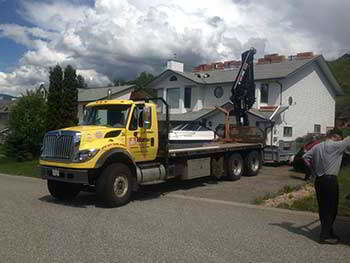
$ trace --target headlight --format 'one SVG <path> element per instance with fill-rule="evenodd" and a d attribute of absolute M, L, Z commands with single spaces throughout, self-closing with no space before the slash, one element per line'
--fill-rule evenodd
<path fill-rule="evenodd" d="M 88 149 L 86 150 L 82 150 L 77 153 L 74 159 L 74 162 L 85 162 L 93 158 L 99 151 L 99 149 Z"/>

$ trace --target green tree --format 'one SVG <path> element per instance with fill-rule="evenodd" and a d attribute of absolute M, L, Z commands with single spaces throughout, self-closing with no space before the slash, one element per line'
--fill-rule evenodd
<path fill-rule="evenodd" d="M 62 116 L 63 118 L 62 123 L 62 127 L 68 127 L 77 125 L 78 121 L 77 115 L 78 113 L 78 81 L 76 71 L 72 66 L 68 65 L 64 71 L 64 76 L 62 84 L 62 92 L 63 90 L 62 99 Z"/>
<path fill-rule="evenodd" d="M 50 82 L 47 101 L 48 109 L 46 121 L 48 130 L 55 130 L 66 127 L 74 126 L 78 123 L 78 119 L 77 115 L 78 111 L 78 88 L 87 88 L 84 78 L 80 75 L 76 76 L 76 71 L 73 67 L 69 65 L 65 68 L 63 73 L 61 66 L 57 65 L 54 68 L 50 69 L 50 74 L 49 78 Z"/>
<path fill-rule="evenodd" d="M 144 72 L 142 72 L 133 82 L 132 80 L 132 84 L 134 84 L 139 88 L 145 88 L 147 84 L 151 82 L 155 77 L 150 73 Z"/>
<path fill-rule="evenodd" d="M 42 117 L 46 115 L 46 104 L 44 99 L 40 93 L 36 91 L 27 91 L 27 93 L 19 98 L 11 109 L 10 114 L 9 127 L 11 131 L 6 141 L 7 149 L 7 155 L 14 157 L 20 160 L 30 159 L 34 156 L 38 156 L 40 152 L 42 140 L 46 130 L 45 119 Z"/>
<path fill-rule="evenodd" d="M 84 78 L 80 75 L 77 76 L 78 89 L 84 89 L 88 88 L 88 87 L 87 83 L 86 83 Z"/>
<path fill-rule="evenodd" d="M 49 86 L 47 102 L 48 112 L 47 110 L 46 118 L 47 130 L 55 130 L 63 127 L 63 119 L 62 115 L 63 103 L 62 98 L 63 90 L 62 86 L 63 78 L 63 74 L 62 69 L 58 64 L 54 68 L 50 68 L 49 77 Z"/>

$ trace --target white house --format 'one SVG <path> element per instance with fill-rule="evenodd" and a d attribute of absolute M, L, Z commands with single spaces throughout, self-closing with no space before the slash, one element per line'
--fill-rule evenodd
<path fill-rule="evenodd" d="M 266 129 L 267 135 L 267 143 L 277 145 L 279 141 L 292 141 L 301 136 L 311 133 L 324 133 L 335 126 L 335 97 L 344 94 L 322 55 L 314 56 L 311 52 L 306 53 L 300 53 L 296 56 L 291 56 L 287 59 L 276 54 L 266 56 L 258 61 L 254 66 L 256 88 L 255 93 L 256 101 L 249 113 L 250 125 Z M 232 109 L 230 98 L 232 85 L 238 71 L 238 62 L 232 61 L 221 63 L 214 63 L 210 65 L 202 65 L 189 72 L 183 71 L 184 66 L 181 62 L 172 61 L 168 64 L 168 68 L 149 84 L 151 88 L 156 89 L 159 96 L 164 98 L 170 106 L 170 120 L 178 122 L 185 121 L 201 121 L 213 129 L 224 122 L 224 114 L 214 107 L 223 106 L 228 109 Z M 160 109 L 164 115 L 164 108 Z"/>

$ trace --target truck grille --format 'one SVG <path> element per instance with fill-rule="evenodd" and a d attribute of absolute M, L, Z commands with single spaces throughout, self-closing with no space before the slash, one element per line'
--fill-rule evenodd
<path fill-rule="evenodd" d="M 45 159 L 60 160 L 71 160 L 74 154 L 77 140 L 74 132 L 69 132 L 67 135 L 67 132 L 61 132 L 55 131 L 57 132 L 50 132 L 45 135 L 43 143 L 43 149 L 42 153 L 41 158 Z"/>

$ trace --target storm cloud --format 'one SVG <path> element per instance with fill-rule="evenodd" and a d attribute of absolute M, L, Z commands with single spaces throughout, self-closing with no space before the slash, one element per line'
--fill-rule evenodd
<path fill-rule="evenodd" d="M 163 70 L 167 60 L 175 58 L 184 62 L 186 70 L 201 63 L 238 59 L 242 51 L 253 46 L 257 49 L 259 57 L 267 53 L 278 53 L 289 55 L 304 51 L 312 51 L 323 54 L 328 58 L 334 58 L 349 50 L 350 31 L 348 11 L 350 7 L 350 2 L 346 0 L 339 0 L 334 3 L 325 0 L 313 1 L 291 0 L 282 2 L 277 0 L 268 1 L 248 0 L 219 0 L 215 1 L 161 0 L 97 0 L 92 4 L 87 5 L 82 1 L 45 1 L 23 1 L 19 13 L 34 27 L 28 27 L 12 24 L 0 24 L 0 37 L 10 39 L 29 48 L 18 62 L 18 66 L 7 72 L 0 72 L 0 91 L 15 95 L 48 80 L 48 68 L 58 63 L 63 66 L 70 64 L 77 68 L 79 73 L 83 75 L 90 86 L 106 86 L 116 78 L 131 79 L 144 70 L 157 75 Z"/>

